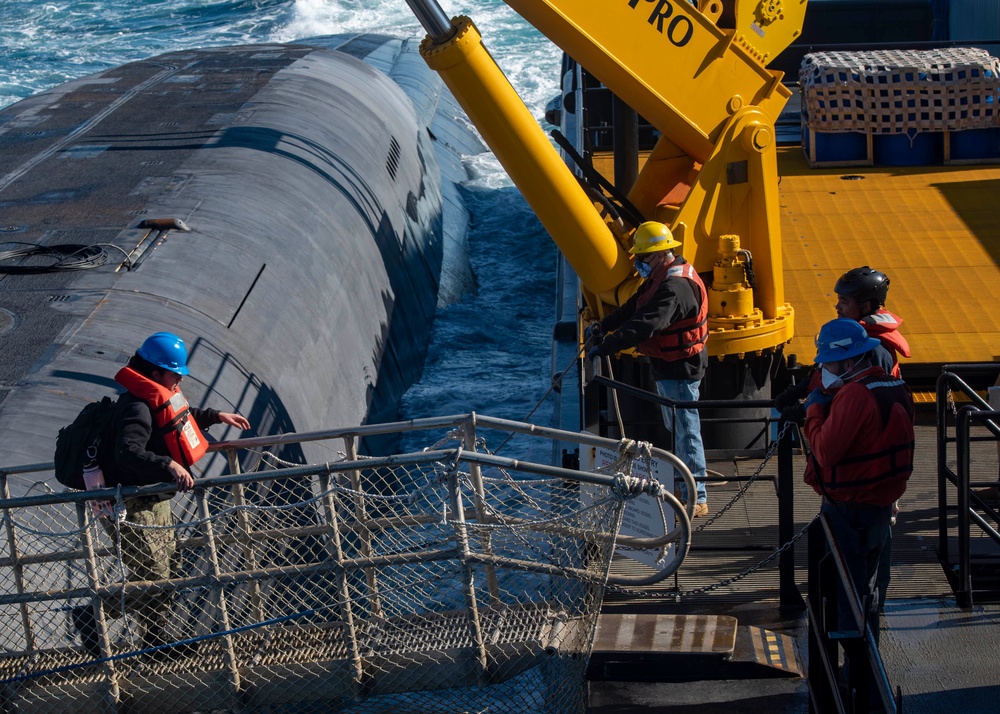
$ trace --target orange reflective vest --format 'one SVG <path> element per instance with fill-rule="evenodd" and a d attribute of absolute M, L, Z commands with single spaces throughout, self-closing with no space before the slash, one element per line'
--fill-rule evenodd
<path fill-rule="evenodd" d="M 666 329 L 655 333 L 648 339 L 638 345 L 636 349 L 641 354 L 666 361 L 679 361 L 693 356 L 705 349 L 708 333 L 707 315 L 708 311 L 707 292 L 702 280 L 690 263 L 676 261 L 665 269 L 660 271 L 652 277 L 652 283 L 637 300 L 637 308 L 641 307 L 649 301 L 664 280 L 671 279 L 687 279 L 695 285 L 695 295 L 699 305 L 697 314 L 693 317 L 676 321 Z"/>
<path fill-rule="evenodd" d="M 208 442 L 191 416 L 188 402 L 180 390 L 173 391 L 155 382 L 129 367 L 124 367 L 116 375 L 114 379 L 131 393 L 148 404 L 151 410 L 155 424 L 163 437 L 170 455 L 173 460 L 188 468 L 200 459 L 207 452 Z"/>

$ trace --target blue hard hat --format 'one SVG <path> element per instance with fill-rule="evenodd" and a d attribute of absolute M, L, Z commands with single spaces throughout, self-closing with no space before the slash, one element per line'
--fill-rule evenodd
<path fill-rule="evenodd" d="M 158 332 L 148 337 L 137 351 L 138 355 L 149 362 L 163 369 L 185 376 L 189 374 L 189 369 L 187 365 L 187 351 L 183 340 L 177 335 L 167 332 Z"/>
<path fill-rule="evenodd" d="M 817 354 L 814 361 L 819 364 L 844 360 L 864 354 L 878 347 L 880 343 L 878 339 L 869 337 L 864 327 L 857 321 L 845 318 L 838 318 L 823 325 L 815 341 L 817 349 Z"/>

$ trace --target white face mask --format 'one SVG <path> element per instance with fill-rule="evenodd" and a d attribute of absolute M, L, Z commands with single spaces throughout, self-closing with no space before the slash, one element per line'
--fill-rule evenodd
<path fill-rule="evenodd" d="M 824 366 L 821 371 L 821 378 L 824 389 L 828 390 L 837 386 L 841 386 L 842 382 L 842 378 L 840 375 L 836 375 L 832 373 Z"/>
<path fill-rule="evenodd" d="M 647 278 L 651 275 L 652 271 L 652 266 L 644 261 L 635 261 L 635 268 L 640 277 Z"/>

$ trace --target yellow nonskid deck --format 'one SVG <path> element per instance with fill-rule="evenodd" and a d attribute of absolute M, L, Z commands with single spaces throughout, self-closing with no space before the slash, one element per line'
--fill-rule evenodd
<path fill-rule="evenodd" d="M 838 277 L 849 268 L 867 264 L 886 273 L 891 279 L 887 308 L 904 318 L 903 331 L 913 350 L 912 366 L 959 362 L 988 362 L 1000 359 L 1000 271 L 1000 223 L 995 215 L 1000 193 L 1000 166 L 849 168 L 810 170 L 798 146 L 779 150 L 780 187 L 786 297 L 796 310 L 796 335 L 786 350 L 809 362 L 814 352 L 812 340 L 820 325 L 835 316 L 833 287 Z"/>
<path fill-rule="evenodd" d="M 851 268 L 866 264 L 888 274 L 891 284 L 886 308 L 903 318 L 902 330 L 913 351 L 908 373 L 935 374 L 943 363 L 1000 361 L 1000 218 L 1000 166 L 862 167 L 811 169 L 798 145 L 778 149 L 785 298 L 795 309 L 795 336 L 786 347 L 786 354 L 797 354 L 800 363 L 810 363 L 815 352 L 813 338 L 823 323 L 836 317 L 834 285 L 838 277 Z M 608 178 L 614 175 L 611 155 L 596 154 L 593 165 Z"/>

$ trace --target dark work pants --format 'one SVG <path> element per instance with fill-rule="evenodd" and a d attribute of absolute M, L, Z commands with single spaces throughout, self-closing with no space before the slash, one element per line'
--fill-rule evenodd
<path fill-rule="evenodd" d="M 839 503 L 824 499 L 822 509 L 828 518 L 834 538 L 853 580 L 862 611 L 877 643 L 879 638 L 878 590 L 877 581 L 880 558 L 888 537 L 891 515 L 891 506 L 874 506 Z M 838 629 L 845 630 L 854 629 L 853 616 L 842 593 L 840 600 Z"/>

